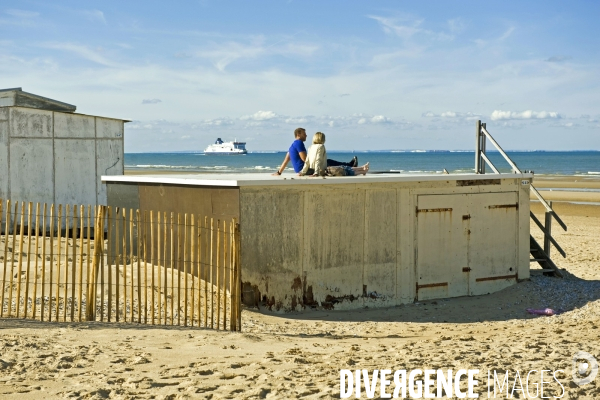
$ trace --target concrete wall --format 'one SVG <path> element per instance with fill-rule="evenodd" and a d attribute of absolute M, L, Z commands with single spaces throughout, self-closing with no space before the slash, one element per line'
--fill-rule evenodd
<path fill-rule="evenodd" d="M 482 294 L 496 291 L 529 277 L 529 186 L 516 179 L 484 179 L 477 181 L 458 181 L 451 179 L 444 181 L 345 184 L 341 185 L 245 186 L 240 188 L 241 248 L 245 302 L 265 301 L 274 310 L 299 310 L 305 307 L 316 306 L 336 309 L 396 305 L 420 299 Z"/>
<path fill-rule="evenodd" d="M 173 212 L 175 222 L 179 214 L 184 221 L 184 214 L 188 214 L 189 222 L 193 213 L 195 218 L 201 217 L 199 225 L 205 224 L 204 217 L 208 217 L 208 225 L 213 217 L 215 225 L 218 220 L 230 222 L 234 218 L 239 221 L 239 189 L 235 187 L 213 187 L 183 186 L 164 184 L 128 183 L 110 182 L 106 184 L 108 197 L 107 204 L 112 207 L 126 208 L 128 213 L 132 210 L 160 212 L 162 224 L 166 221 L 170 221 Z M 171 243 L 171 239 L 175 250 L 179 247 L 177 236 L 170 237 L 170 227 L 164 234 L 163 243 Z M 154 254 L 158 254 L 157 242 L 151 243 L 147 235 L 147 246 L 149 254 L 154 248 Z M 160 258 L 167 266 L 171 261 L 170 252 Z M 204 234 L 202 240 L 202 246 L 207 246 L 207 239 L 210 235 Z M 137 226 L 134 226 L 133 238 L 137 242 Z M 114 250 L 115 246 L 111 243 L 111 254 L 116 254 Z M 113 221 L 111 228 L 114 233 L 115 228 Z M 133 254 L 136 255 L 138 249 L 133 249 Z M 113 262 L 113 258 L 109 258 L 109 262 Z"/>
<path fill-rule="evenodd" d="M 2 171 L 0 178 L 0 198 L 3 199 L 8 197 L 8 193 L 9 181 L 8 177 L 9 165 L 8 151 L 9 143 L 9 131 L 8 108 L 0 107 L 0 171 Z"/>
<path fill-rule="evenodd" d="M 0 198 L 21 201 L 85 205 L 106 204 L 106 188 L 101 182 L 100 175 L 123 175 L 124 163 L 123 131 L 124 121 L 100 117 L 19 107 L 0 107 L 0 170 L 7 172 L 0 175 Z"/>

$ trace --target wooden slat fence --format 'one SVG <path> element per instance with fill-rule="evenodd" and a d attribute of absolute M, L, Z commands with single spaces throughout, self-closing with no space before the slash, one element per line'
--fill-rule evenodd
<path fill-rule="evenodd" d="M 240 238 L 239 224 L 234 220 L 221 220 L 189 214 L 148 211 L 102 206 L 76 206 L 4 201 L 0 199 L 0 317 L 26 318 L 47 321 L 97 321 L 190 326 L 239 331 L 241 327 L 241 275 L 239 258 Z"/>

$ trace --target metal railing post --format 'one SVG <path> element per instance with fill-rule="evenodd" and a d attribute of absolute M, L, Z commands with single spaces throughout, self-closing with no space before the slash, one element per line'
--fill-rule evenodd
<path fill-rule="evenodd" d="M 546 210 L 545 215 L 545 221 L 544 244 L 544 251 L 548 257 L 550 257 L 551 243 L 550 239 L 551 235 L 551 231 L 552 217 L 553 217 L 552 212 Z M 552 200 L 547 203 L 552 207 Z"/>
<path fill-rule="evenodd" d="M 486 155 L 486 137 L 484 134 L 480 134 L 481 139 L 480 152 L 481 154 Z M 483 160 L 481 156 L 480 157 L 480 173 L 482 174 L 486 174 L 485 170 L 486 164 Z M 482 123 L 481 125 L 483 129 L 486 129 L 486 123 Z"/>
<path fill-rule="evenodd" d="M 481 133 L 481 121 L 477 119 L 476 124 L 476 135 L 475 156 L 475 173 L 478 174 L 480 173 L 480 167 L 481 159 L 480 155 Z"/>

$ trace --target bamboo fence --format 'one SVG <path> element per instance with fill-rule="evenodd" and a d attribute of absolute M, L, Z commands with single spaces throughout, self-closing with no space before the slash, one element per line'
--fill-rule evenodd
<path fill-rule="evenodd" d="M 102 206 L 76 206 L 4 201 L 0 199 L 0 316 L 51 321 L 97 321 L 190 326 L 237 331 L 241 330 L 241 312 L 240 229 L 235 219 L 227 221 L 187 214 L 139 210 Z"/>

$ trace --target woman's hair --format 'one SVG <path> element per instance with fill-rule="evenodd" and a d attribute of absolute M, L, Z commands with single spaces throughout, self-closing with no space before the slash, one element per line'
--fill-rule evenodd
<path fill-rule="evenodd" d="M 317 132 L 313 137 L 312 143 L 315 144 L 324 144 L 325 142 L 325 134 L 321 132 Z"/>

